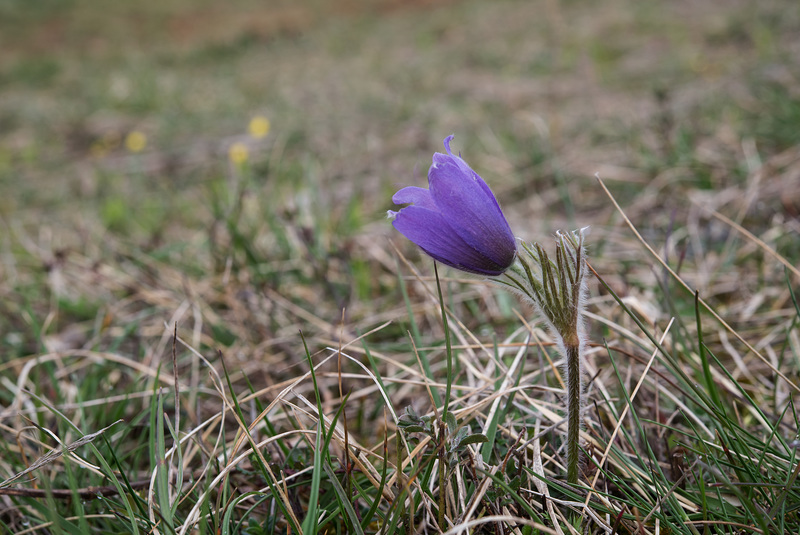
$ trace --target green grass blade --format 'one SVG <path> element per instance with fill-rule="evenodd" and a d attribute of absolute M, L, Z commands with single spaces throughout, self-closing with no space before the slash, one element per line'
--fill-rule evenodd
<path fill-rule="evenodd" d="M 698 350 L 702 365 L 703 375 L 707 390 L 714 405 L 720 411 L 724 411 L 724 407 L 721 400 L 711 372 L 710 366 L 706 351 L 706 347 L 703 339 L 703 335 L 700 306 L 699 291 L 695 291 L 694 304 L 695 302 L 695 313 L 697 328 Z"/>
<path fill-rule="evenodd" d="M 170 531 L 174 533 L 173 510 L 169 494 L 169 467 L 166 458 L 165 431 L 164 433 L 165 422 L 163 408 L 163 397 L 160 392 L 157 395 L 156 413 L 154 433 L 156 449 L 155 453 L 156 461 L 155 467 L 156 471 L 155 484 L 156 499 L 158 500 L 159 512 L 164 524 Z"/>
<path fill-rule="evenodd" d="M 336 477 L 336 475 L 328 463 L 323 464 L 325 472 L 328 476 L 328 481 L 333 487 L 341 507 L 343 508 L 349 519 L 349 529 L 358 535 L 364 535 L 364 532 L 353 507 L 344 489 Z"/>

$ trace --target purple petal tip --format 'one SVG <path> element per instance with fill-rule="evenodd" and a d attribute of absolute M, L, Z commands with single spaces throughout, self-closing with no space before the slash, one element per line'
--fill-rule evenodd
<path fill-rule="evenodd" d="M 450 147 L 450 142 L 454 137 L 453 133 L 444 139 L 444 146 L 448 154 L 448 155 L 452 156 L 452 153 Z"/>

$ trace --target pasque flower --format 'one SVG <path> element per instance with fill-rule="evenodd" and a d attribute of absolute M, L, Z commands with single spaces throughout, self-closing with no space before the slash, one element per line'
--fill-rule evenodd
<path fill-rule="evenodd" d="M 435 153 L 428 174 L 429 189 L 411 186 L 400 190 L 391 198 L 395 204 L 411 204 L 397 212 L 389 211 L 396 229 L 434 259 L 446 265 L 463 271 L 488 276 L 499 276 L 513 264 L 517 253 L 516 241 L 495 197 L 485 182 L 460 156 L 453 155 L 450 148 L 451 135 L 443 141 L 447 154 Z"/>
<path fill-rule="evenodd" d="M 584 322 L 584 313 L 587 290 L 586 273 L 587 267 L 584 243 L 588 228 L 566 233 L 556 232 L 555 261 L 550 257 L 541 245 L 522 242 L 518 251 L 517 242 L 493 194 L 484 181 L 458 156 L 453 155 L 450 148 L 451 135 L 443 141 L 447 154 L 435 153 L 428 173 L 429 189 L 408 186 L 397 192 L 392 199 L 395 204 L 411 204 L 397 212 L 389 211 L 394 227 L 434 259 L 460 270 L 487 276 L 531 303 L 553 333 L 558 348 L 564 359 L 566 372 L 567 416 L 567 482 L 575 485 L 579 478 L 580 450 L 580 433 L 583 403 L 583 357 L 587 340 Z"/>

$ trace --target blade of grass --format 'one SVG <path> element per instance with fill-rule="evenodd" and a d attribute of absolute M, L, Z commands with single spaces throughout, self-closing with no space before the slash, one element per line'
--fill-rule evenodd
<path fill-rule="evenodd" d="M 410 323 L 411 333 L 418 347 L 421 343 L 422 337 L 412 309 L 405 282 L 403 278 L 400 274 L 399 264 L 396 270 L 398 277 L 399 285 L 403 297 Z M 433 374 L 427 357 L 427 353 L 420 353 L 420 359 L 422 363 L 424 372 L 430 381 L 434 381 Z M 433 394 L 436 407 L 441 408 L 442 404 L 441 395 L 434 389 Z"/>
<path fill-rule="evenodd" d="M 386 422 L 386 416 L 384 411 L 384 422 L 383 459 L 383 464 L 381 472 L 381 478 L 379 487 L 372 503 L 370 507 L 361 523 L 362 529 L 366 529 L 366 527 L 372 520 L 377 511 L 380 504 L 380 499 L 383 494 L 383 490 L 386 483 L 388 471 L 388 434 Z"/>
<path fill-rule="evenodd" d="M 287 496 L 277 482 L 277 479 L 255 443 L 245 423 L 244 415 L 237 397 L 234 393 L 233 386 L 223 357 L 221 352 L 219 352 L 219 357 L 223 367 L 224 374 L 232 399 L 234 408 L 234 412 L 241 431 L 246 434 L 246 438 L 252 449 L 256 454 L 257 464 L 273 495 L 281 498 L 277 502 L 282 512 L 294 530 L 296 530 L 300 535 L 304 535 L 300 528 L 300 523 L 296 517 Z"/>
<path fill-rule="evenodd" d="M 92 441 L 87 441 L 86 445 L 92 450 L 101 466 L 105 471 L 106 476 L 110 479 L 121 497 L 125 497 L 125 491 L 114 474 L 114 472 Z M 44 406 L 46 406 L 60 421 L 68 426 L 78 433 L 83 434 L 79 428 L 65 415 L 53 406 L 36 394 L 32 392 L 26 391 L 27 394 L 33 397 Z M 137 519 L 127 499 L 121 499 L 124 505 L 127 513 L 127 518 L 131 523 L 131 533 L 138 535 L 139 532 L 137 523 Z M 87 436 L 97 436 L 117 422 L 113 422 L 115 423 L 102 430 Z M 118 513 L 114 513 L 120 516 Z"/>
<path fill-rule="evenodd" d="M 157 398 L 155 410 L 155 424 L 153 431 L 155 438 L 155 463 L 154 467 L 156 471 L 155 482 L 155 491 L 159 507 L 159 513 L 165 526 L 170 532 L 174 532 L 173 511 L 169 493 L 169 467 L 166 458 L 165 435 L 164 431 L 165 423 L 163 408 L 163 397 L 160 389 L 156 396 Z"/>
<path fill-rule="evenodd" d="M 782 378 L 791 388 L 800 393 L 800 387 L 791 381 L 771 362 L 758 351 L 748 342 L 734 329 L 707 303 L 703 299 L 698 297 L 699 302 L 719 323 L 742 343 L 767 366 L 776 374 Z M 679 283 L 688 291 L 693 293 L 694 291 L 679 275 L 672 270 L 644 239 L 619 205 L 599 175 L 595 175 L 597 180 L 626 223 L 637 238 L 652 255 L 670 274 Z M 595 274 L 594 270 L 590 267 Z"/>
<path fill-rule="evenodd" d="M 317 406 L 318 414 L 313 461 L 313 467 L 311 487 L 307 513 L 301 527 L 303 534 L 315 535 L 317 533 L 319 516 L 317 511 L 322 472 L 324 471 L 323 464 L 322 442 L 325 436 L 325 431 L 323 423 L 324 418 L 323 413 L 320 393 L 316 378 L 313 361 L 304 336 L 302 332 L 300 334 L 309 365 Z"/>
<path fill-rule="evenodd" d="M 489 463 L 494 447 L 498 422 L 506 415 L 511 407 L 516 391 L 512 389 L 507 402 L 502 410 L 498 410 L 502 397 L 498 397 L 491 406 L 484 432 L 488 441 L 482 445 L 481 452 L 484 462 Z M 520 382 L 524 367 L 519 365 L 522 360 L 526 356 L 529 343 L 532 335 L 529 333 L 523 345 L 518 351 L 515 357 L 502 380 L 498 378 L 495 382 L 495 390 L 504 391 L 507 386 L 518 365 L 520 369 L 516 376 L 514 386 L 517 386 Z M 495 356 L 497 353 L 497 346 L 495 343 Z"/>
<path fill-rule="evenodd" d="M 344 489 L 338 480 L 333 470 L 327 462 L 323 464 L 324 469 L 328 476 L 328 480 L 334 489 L 341 508 L 343 508 L 349 519 L 349 530 L 351 530 L 358 535 L 364 535 L 364 532 L 356 514 Z"/>
<path fill-rule="evenodd" d="M 74 515 L 78 520 L 78 528 L 81 533 L 89 533 L 90 531 L 86 518 L 83 501 L 78 494 L 77 490 L 80 486 L 78 482 L 73 468 L 73 464 L 70 460 L 69 456 L 63 456 L 63 461 L 64 471 L 67 477 L 69 487 L 72 491 L 72 504 Z"/>
<path fill-rule="evenodd" d="M 714 404 L 724 417 L 724 409 L 712 375 L 711 370 L 706 352 L 706 347 L 704 343 L 701 317 L 699 292 L 695 291 L 694 296 L 696 321 L 697 327 L 697 336 L 698 350 L 703 370 L 703 374 L 707 389 Z"/>
<path fill-rule="evenodd" d="M 240 503 L 255 496 L 264 496 L 261 492 L 251 491 L 242 494 L 236 497 L 226 506 L 219 531 L 220 535 L 230 535 L 241 531 L 237 529 L 231 531 L 231 525 L 233 522 L 233 515 L 236 511 Z M 240 520 L 241 523 L 248 518 L 248 511 L 245 511 Z M 257 500 L 256 503 L 249 510 L 263 502 Z"/>

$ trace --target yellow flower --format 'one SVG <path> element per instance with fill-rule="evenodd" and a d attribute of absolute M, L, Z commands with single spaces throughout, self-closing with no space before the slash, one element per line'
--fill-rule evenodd
<path fill-rule="evenodd" d="M 260 116 L 256 116 L 250 121 L 248 129 L 251 136 L 257 139 L 260 139 L 268 135 L 271 127 L 270 121 L 266 117 Z"/>
<path fill-rule="evenodd" d="M 133 130 L 126 136 L 125 141 L 125 145 L 128 150 L 133 153 L 137 153 L 142 151 L 145 147 L 147 143 L 147 139 L 144 133 L 137 130 Z"/>
<path fill-rule="evenodd" d="M 245 144 L 240 142 L 236 142 L 230 146 L 228 155 L 231 162 L 237 165 L 241 165 L 248 160 L 249 156 L 249 152 L 248 148 Z"/>

